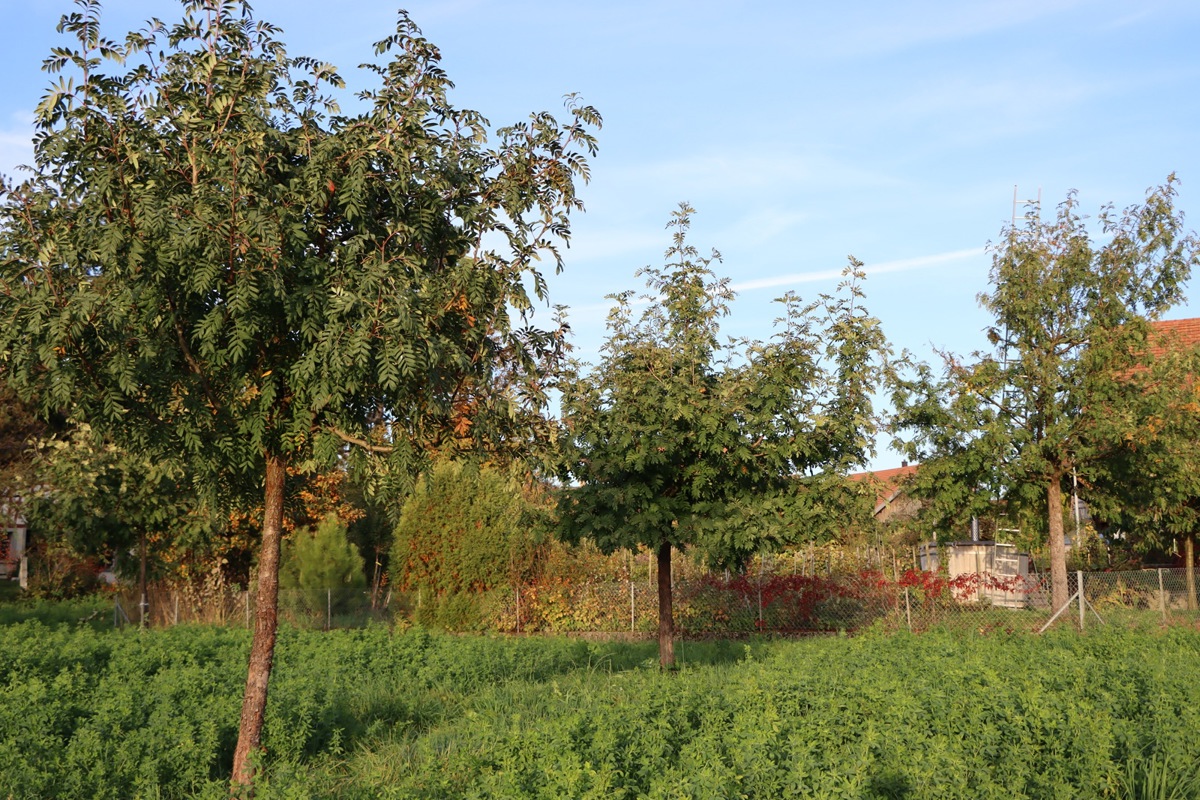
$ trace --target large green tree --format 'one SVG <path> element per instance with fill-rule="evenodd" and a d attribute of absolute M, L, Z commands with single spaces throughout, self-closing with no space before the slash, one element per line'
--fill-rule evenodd
<path fill-rule="evenodd" d="M 32 176 L 0 186 L 0 360 L 6 382 L 47 409 L 67 408 L 133 453 L 184 455 L 205 492 L 230 491 L 252 475 L 264 500 L 255 624 L 233 776 L 241 784 L 252 779 L 274 653 L 282 508 L 287 468 L 337 457 L 348 443 L 387 459 L 393 474 L 405 474 L 471 398 L 474 430 L 537 393 L 491 393 L 493 374 L 535 379 L 540 353 L 557 341 L 521 321 L 545 286 L 537 261 L 546 257 L 561 267 L 558 248 L 569 235 L 569 212 L 581 208 L 575 183 L 586 176 L 599 116 L 570 99 L 565 124 L 545 112 L 494 133 L 478 113 L 453 107 L 437 50 L 402 12 L 395 32 L 375 46 L 382 63 L 366 65 L 376 85 L 357 94 L 356 113 L 341 112 L 329 93 L 345 85 L 332 65 L 288 55 L 275 29 L 237 0 L 186 0 L 179 23 L 152 22 L 118 42 L 103 36 L 97 0 L 77 0 L 79 10 L 61 19 L 69 43 L 54 50 L 44 67 L 60 77 L 39 105 Z"/>
<path fill-rule="evenodd" d="M 717 562 L 735 562 L 769 543 L 819 536 L 847 483 L 840 476 L 868 459 L 877 423 L 870 399 L 884 372 L 885 343 L 877 321 L 861 307 L 861 266 L 853 261 L 839 294 L 804 306 L 792 295 L 785 297 L 777 334 L 770 342 L 719 340 L 719 326 L 734 296 L 726 280 L 716 278 L 710 266 L 718 255 L 705 259 L 685 240 L 693 210 L 684 203 L 672 217 L 673 239 L 664 268 L 644 268 L 650 292 L 645 309 L 635 317 L 636 299 L 631 291 L 616 296 L 600 364 L 562 384 L 565 463 L 559 510 L 566 539 L 589 538 L 605 552 L 644 545 L 657 553 L 660 660 L 664 668 L 674 664 L 671 549 L 700 546 Z"/>
<path fill-rule="evenodd" d="M 1200 421 L 1200 347 L 1183 339 L 1171 326 L 1153 328 L 1141 352 L 1144 364 L 1130 372 L 1118 387 L 1119 393 L 1103 401 L 1108 423 L 1094 434 L 1109 455 L 1088 471 L 1084 492 L 1093 516 L 1121 534 L 1120 543 L 1137 551 L 1167 550 L 1174 539 L 1183 538 L 1188 607 L 1197 608 L 1195 569 L 1195 539 L 1200 526 Z"/>
<path fill-rule="evenodd" d="M 1061 608 L 1068 600 L 1063 504 L 1074 476 L 1082 477 L 1111 454 L 1112 437 L 1104 435 L 1121 409 L 1109 401 L 1122 395 L 1141 362 L 1149 322 L 1183 299 L 1183 288 L 1200 254 L 1200 242 L 1184 229 L 1182 215 L 1173 207 L 1177 189 L 1173 175 L 1164 185 L 1150 191 L 1144 203 L 1118 213 L 1106 206 L 1098 216 L 1100 240 L 1094 238 L 1072 192 L 1049 221 L 1034 213 L 1005 231 L 994 251 L 990 291 L 979 296 L 980 303 L 995 319 L 986 332 L 995 349 L 964 359 L 946 354 L 944 377 L 935 380 L 929 371 L 901 385 L 896 395 L 898 430 L 907 431 L 910 455 L 923 461 L 927 487 L 935 497 L 951 492 L 978 509 L 1000 500 L 1014 516 L 1036 510 L 1049 549 L 1053 608 Z"/>

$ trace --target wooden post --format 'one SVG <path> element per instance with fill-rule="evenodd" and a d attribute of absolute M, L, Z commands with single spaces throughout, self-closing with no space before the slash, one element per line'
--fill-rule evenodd
<path fill-rule="evenodd" d="M 1197 611 L 1197 594 L 1195 572 L 1195 535 L 1189 533 L 1185 538 L 1185 573 L 1187 597 L 1186 601 L 1188 611 Z"/>
<path fill-rule="evenodd" d="M 763 621 L 762 592 L 763 568 L 763 557 L 760 552 L 759 559 L 759 569 L 757 587 L 757 609 L 758 615 L 757 619 L 760 624 L 760 629 Z"/>
<path fill-rule="evenodd" d="M 139 589 L 140 593 L 139 614 L 139 627 L 144 628 L 146 624 L 148 602 L 147 595 L 147 563 L 145 535 L 143 531 L 139 537 Z"/>

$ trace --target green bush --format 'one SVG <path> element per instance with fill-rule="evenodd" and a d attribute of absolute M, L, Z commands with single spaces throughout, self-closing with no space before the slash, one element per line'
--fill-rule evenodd
<path fill-rule="evenodd" d="M 472 466 L 444 460 L 422 479 L 402 509 L 390 553 L 390 572 L 393 582 L 404 589 L 421 591 L 423 598 L 416 620 L 452 630 L 478 630 L 487 623 L 482 616 L 483 601 L 477 596 L 534 577 L 545 539 L 547 506 L 539 488 L 522 480 L 520 475 L 485 466 Z"/>
<path fill-rule="evenodd" d="M 335 612 L 343 609 L 352 602 L 353 594 L 350 590 L 366 587 L 363 561 L 356 547 L 347 540 L 347 526 L 334 515 L 329 515 L 313 529 L 307 528 L 297 530 L 284 544 L 280 572 L 281 599 L 301 612 L 312 614 L 324 614 L 330 604 Z"/>

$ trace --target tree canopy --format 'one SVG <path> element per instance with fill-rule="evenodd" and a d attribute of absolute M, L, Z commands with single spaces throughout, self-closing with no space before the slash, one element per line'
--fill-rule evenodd
<path fill-rule="evenodd" d="M 770 341 L 719 341 L 719 325 L 734 297 L 726 279 L 716 279 L 711 266 L 720 254 L 703 257 L 685 239 L 693 210 L 684 203 L 672 216 L 673 241 L 663 268 L 646 267 L 637 274 L 647 276 L 646 308 L 636 317 L 633 292 L 616 295 L 600 363 L 586 372 L 581 367 L 561 385 L 565 459 L 560 509 L 566 539 L 589 538 L 605 551 L 644 545 L 658 552 L 661 660 L 665 667 L 673 663 L 670 582 L 670 549 L 702 545 L 718 562 L 736 562 L 768 543 L 818 536 L 832 504 L 828 486 L 846 487 L 840 476 L 869 457 L 877 422 L 870 398 L 883 376 L 886 345 L 877 321 L 863 309 L 860 265 L 852 260 L 839 294 L 806 305 L 793 295 L 783 297 L 777 335 Z"/>
<path fill-rule="evenodd" d="M 1096 433 L 1108 455 L 1086 474 L 1085 496 L 1094 516 L 1109 526 L 1118 542 L 1137 553 L 1169 550 L 1178 538 L 1183 538 L 1189 608 L 1196 608 L 1195 563 L 1195 537 L 1200 528 L 1200 476 L 1195 467 L 1200 461 L 1200 407 L 1197 378 L 1200 374 L 1200 348 L 1167 327 L 1154 326 L 1142 354 L 1145 364 L 1131 372 L 1121 394 L 1104 401 L 1110 424 Z"/>
<path fill-rule="evenodd" d="M 1144 203 L 1119 212 L 1106 205 L 1098 216 L 1102 240 L 1094 240 L 1072 192 L 1049 221 L 1042 220 L 1039 209 L 1008 229 L 994 248 L 990 290 L 978 299 L 995 321 L 986 331 L 994 348 L 965 360 L 947 353 L 943 379 L 934 379 L 929 371 L 897 386 L 897 429 L 910 432 L 909 454 L 923 461 L 925 490 L 936 497 L 951 492 L 977 509 L 1000 500 L 1014 513 L 1033 508 L 1040 517 L 1050 553 L 1053 600 L 1056 610 L 1068 601 L 1063 499 L 1073 475 L 1082 478 L 1111 453 L 1115 424 L 1132 436 L 1137 428 L 1132 404 L 1113 401 L 1126 397 L 1146 350 L 1148 323 L 1182 300 L 1183 286 L 1200 256 L 1200 242 L 1184 229 L 1182 215 L 1175 210 L 1176 183 L 1174 177 L 1149 192 Z"/>
<path fill-rule="evenodd" d="M 60 21 L 69 43 L 55 49 L 43 66 L 57 78 L 37 110 L 36 162 L 25 180 L 0 184 L 0 362 L 6 382 L 47 412 L 67 408 L 128 450 L 151 459 L 165 453 L 189 459 L 200 491 L 226 495 L 247 482 L 264 493 L 264 518 L 254 642 L 234 769 L 236 781 L 247 782 L 258 743 L 274 646 L 281 509 L 287 467 L 333 460 L 349 443 L 388 460 L 392 474 L 405 473 L 456 417 L 481 436 L 520 402 L 539 402 L 538 369 L 560 337 L 531 327 L 523 317 L 546 288 L 537 261 L 547 257 L 559 268 L 571 213 L 581 208 L 575 185 L 587 176 L 599 114 L 570 97 L 565 123 L 544 112 L 494 133 L 480 113 L 453 107 L 438 50 L 404 13 L 374 53 L 382 62 L 366 65 L 376 84 L 358 93 L 355 113 L 341 112 L 332 94 L 345 86 L 334 66 L 287 53 L 276 29 L 237 0 L 185 0 L 178 23 L 155 21 L 117 41 L 103 35 L 98 0 L 77 0 L 78 9 Z"/>

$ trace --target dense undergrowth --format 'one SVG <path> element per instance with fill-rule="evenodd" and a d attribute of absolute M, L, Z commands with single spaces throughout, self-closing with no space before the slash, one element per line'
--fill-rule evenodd
<path fill-rule="evenodd" d="M 1137 787 L 1161 780 L 1193 798 L 1200 725 L 1200 633 L 1180 629 L 1153 633 L 1112 630 L 1048 635 L 873 635 L 781 641 L 682 643 L 683 668 L 667 675 L 656 670 L 650 644 L 456 636 L 375 628 L 324 633 L 285 629 L 281 635 L 265 733 L 267 752 L 259 798 L 349 797 L 1044 798 L 1150 796 Z M 106 632 L 30 621 L 0 627 L 0 797 L 225 797 L 249 639 L 245 631 L 200 627 Z"/>

